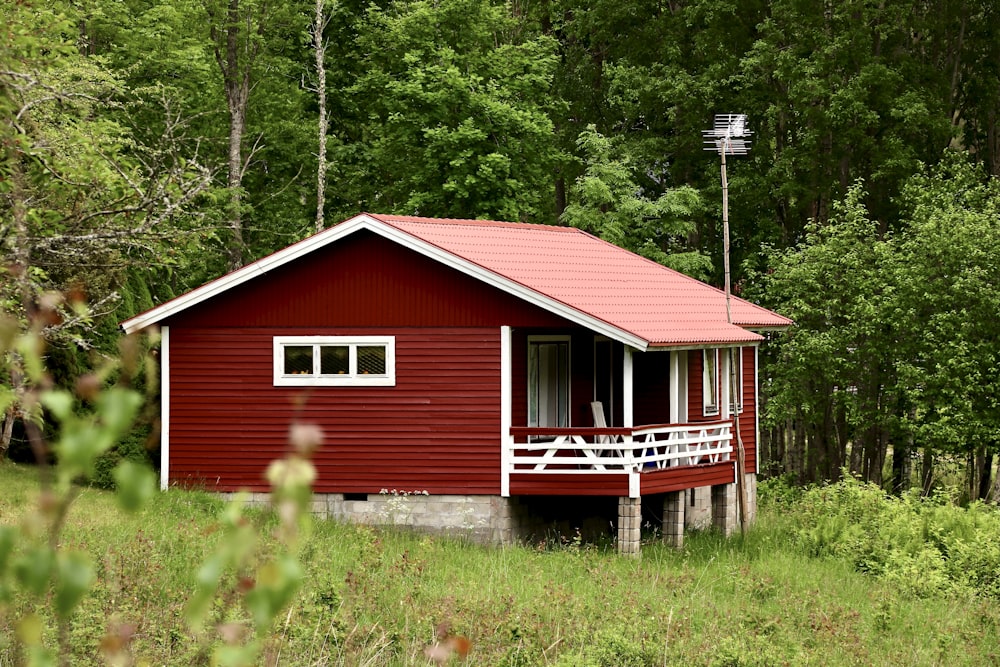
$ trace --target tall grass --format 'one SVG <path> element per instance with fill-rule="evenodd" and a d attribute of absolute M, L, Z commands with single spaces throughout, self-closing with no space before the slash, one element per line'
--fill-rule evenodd
<path fill-rule="evenodd" d="M 724 539 L 713 532 L 689 534 L 683 551 L 647 542 L 640 560 L 620 558 L 609 549 L 571 542 L 564 546 L 481 548 L 465 542 L 316 520 L 302 554 L 307 576 L 300 594 L 272 632 L 280 641 L 279 665 L 421 665 L 441 623 L 473 642 L 465 664 L 514 667 L 524 665 L 710 665 L 984 665 L 999 661 L 1000 617 L 993 600 L 956 587 L 919 597 L 893 579 L 858 571 L 856 560 L 835 551 L 811 549 L 802 538 L 817 522 L 816 505 L 789 498 L 764 504 L 757 526 L 747 535 Z M 208 494 L 180 491 L 162 494 L 136 517 L 120 517 L 107 493 L 86 488 L 77 499 L 65 537 L 91 552 L 101 565 L 95 590 L 78 609 L 73 628 L 77 664 L 100 663 L 99 641 L 110 623 L 133 626 L 132 652 L 152 664 L 178 665 L 205 664 L 181 615 L 198 565 L 219 538 L 217 519 L 223 504 Z M 31 468 L 0 465 L 0 523 L 14 523 L 32 507 L 35 485 Z M 10 640 L 13 620 L 23 609 L 17 598 L 0 611 L 0 665 L 17 664 L 19 658 Z M 253 516 L 266 534 L 274 518 L 262 512 Z"/>

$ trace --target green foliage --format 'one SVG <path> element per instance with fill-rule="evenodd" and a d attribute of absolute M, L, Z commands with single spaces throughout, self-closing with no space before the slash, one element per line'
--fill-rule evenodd
<path fill-rule="evenodd" d="M 913 409 L 906 422 L 920 442 L 947 451 L 971 451 L 982 446 L 996 446 L 1000 422 L 999 377 L 1000 326 L 995 315 L 1000 311 L 1000 298 L 995 287 L 1000 279 L 1000 260 L 991 249 L 1000 243 L 1000 184 L 994 179 L 987 180 L 960 155 L 950 155 L 940 166 L 915 176 L 904 188 L 903 199 L 908 227 L 897 239 L 894 319 L 900 322 L 902 334 L 898 363 L 905 393 Z"/>
<path fill-rule="evenodd" d="M 571 189 L 572 201 L 562 214 L 561 221 L 590 232 L 609 242 L 625 248 L 658 262 L 704 279 L 710 268 L 709 259 L 686 247 L 687 237 L 693 233 L 695 227 L 689 218 L 701 208 L 701 200 L 697 191 L 689 187 L 671 189 L 652 200 L 643 194 L 633 175 L 634 166 L 628 157 L 620 154 L 619 143 L 600 134 L 591 124 L 578 138 L 578 147 L 585 156 L 586 169 Z"/>
<path fill-rule="evenodd" d="M 100 488 L 109 489 L 117 489 L 116 472 L 122 463 L 127 462 L 140 465 L 149 468 L 153 463 L 147 445 L 149 437 L 149 427 L 140 427 L 132 430 L 108 451 L 100 455 L 96 460 L 94 466 L 94 473 L 90 480 L 92 484 Z"/>
<path fill-rule="evenodd" d="M 143 346 L 128 338 L 122 345 L 121 360 L 109 359 L 97 372 L 77 378 L 73 392 L 55 386 L 46 368 L 43 328 L 50 320 L 56 301 L 49 299 L 47 309 L 36 312 L 24 331 L 14 319 L 0 318 L 0 358 L 5 361 L 4 375 L 21 379 L 18 387 L 28 420 L 26 427 L 41 468 L 41 490 L 17 527 L 0 524 L 0 628 L 9 614 L 27 665 L 69 664 L 78 653 L 72 625 L 100 580 L 99 558 L 79 544 L 62 539 L 79 489 L 73 483 L 80 478 L 113 479 L 117 504 L 127 513 L 138 513 L 155 495 L 156 476 L 149 468 L 144 443 L 148 430 L 132 428 L 145 397 L 131 386 L 139 368 L 144 368 Z M 315 472 L 307 458 L 323 439 L 317 427 L 295 424 L 289 435 L 294 454 L 271 465 L 268 472 L 278 513 L 273 541 L 262 539 L 264 528 L 249 521 L 244 511 L 244 498 L 237 497 L 222 514 L 222 539 L 197 572 L 184 614 L 197 640 L 197 652 L 219 665 L 252 665 L 267 647 L 270 628 L 302 584 L 303 569 L 296 555 L 300 535 L 310 527 L 306 516 Z M 112 665 L 129 661 L 127 646 L 133 631 L 116 622 L 100 640 L 105 660 Z M 211 616 L 222 642 L 202 632 Z M 49 634 L 47 624 L 53 621 L 57 629 L 55 642 Z M 56 456 L 51 471 L 46 462 L 50 448 Z M 55 433 L 50 444 L 44 433 Z"/>
<path fill-rule="evenodd" d="M 907 442 L 936 451 L 969 453 L 995 445 L 1000 406 L 995 397 L 1000 386 L 996 352 L 1000 338 L 995 315 L 1000 305 L 994 286 L 1000 278 L 1000 263 L 989 249 L 1000 241 L 1000 228 L 996 223 L 1000 194 L 996 179 L 987 179 L 961 156 L 949 153 L 940 166 L 913 176 L 905 185 L 899 203 L 904 214 L 895 233 L 884 236 L 864 204 L 865 190 L 857 184 L 825 224 L 811 223 L 801 245 L 772 254 L 773 271 L 765 278 L 765 302 L 792 318 L 797 324 L 779 337 L 765 417 L 775 424 L 794 418 L 818 436 L 809 455 L 814 468 L 805 480 L 832 479 L 845 464 L 847 443 L 864 452 L 864 466 L 854 471 L 879 482 L 889 433 L 897 451 L 906 452 Z"/>
<path fill-rule="evenodd" d="M 913 493 L 898 497 L 888 496 L 878 487 L 847 477 L 838 483 L 807 490 L 794 507 L 803 525 L 797 532 L 798 543 L 809 555 L 849 560 L 857 569 L 885 580 L 895 589 L 908 596 L 929 596 L 959 593 L 995 598 L 999 590 L 1000 561 L 1000 511 L 979 503 L 966 508 L 955 506 L 947 497 L 922 498 Z"/>
<path fill-rule="evenodd" d="M 811 520 L 795 505 L 764 506 L 757 526 L 744 538 L 724 539 L 712 533 L 689 534 L 681 552 L 648 542 L 639 561 L 600 551 L 540 550 L 534 547 L 479 548 L 465 542 L 318 520 L 295 553 L 303 572 L 299 589 L 264 636 L 254 665 L 280 654 L 279 664 L 367 664 L 373 667 L 425 663 L 424 651 L 444 621 L 473 643 L 463 665 L 606 664 L 672 665 L 707 664 L 768 665 L 944 664 L 974 667 L 989 662 L 1000 637 L 1000 619 L 993 598 L 964 596 L 961 591 L 918 598 L 896 588 L 896 581 L 854 571 L 853 563 L 827 555 L 813 559 L 787 538 Z M 230 541 L 226 503 L 208 493 L 175 489 L 156 496 L 134 516 L 117 512 L 115 495 L 90 488 L 78 496 L 62 540 L 90 557 L 95 580 L 72 616 L 72 664 L 104 664 L 98 646 L 121 644 L 120 660 L 156 664 L 206 664 L 226 658 L 218 648 L 245 659 L 246 642 L 229 649 L 222 632 L 251 642 L 252 615 L 242 597 L 262 564 L 283 549 L 274 534 L 280 520 L 269 511 L 243 510 L 238 513 L 257 533 L 250 569 L 224 569 L 201 635 L 194 632 L 185 619 L 185 607 L 197 587 L 197 571 Z M 0 662 L 19 665 L 28 651 L 13 648 L 15 619 L 31 612 L 44 647 L 55 647 L 56 617 L 17 589 L 0 613 Z M 35 468 L 0 465 L 0 515 L 17 522 L 30 511 L 38 476 Z"/>
<path fill-rule="evenodd" d="M 456 217 L 525 220 L 550 207 L 550 173 L 560 156 L 555 147 L 550 109 L 558 103 L 547 95 L 557 63 L 556 42 L 549 37 L 524 38 L 504 4 L 474 0 L 446 0 L 442 2 L 395 2 L 384 8 L 372 4 L 358 28 L 357 51 L 362 54 L 356 78 L 343 92 L 358 99 L 358 125 L 349 129 L 364 146 L 353 144 L 334 149 L 334 160 L 342 176 L 342 197 L 354 207 L 390 212 Z"/>

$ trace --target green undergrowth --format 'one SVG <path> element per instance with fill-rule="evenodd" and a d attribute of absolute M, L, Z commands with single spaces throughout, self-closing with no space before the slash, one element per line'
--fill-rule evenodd
<path fill-rule="evenodd" d="M 796 543 L 809 555 L 831 557 L 851 563 L 858 571 L 868 573 L 912 596 L 925 597 L 952 594 L 977 596 L 1000 601 L 1000 513 L 996 506 L 977 503 L 965 507 L 957 506 L 946 492 L 927 498 L 915 492 L 898 497 L 888 496 L 876 486 L 848 478 L 835 484 L 812 488 L 804 492 L 792 506 L 802 525 L 794 532 Z"/>
<path fill-rule="evenodd" d="M 956 587 L 923 596 L 894 579 L 859 571 L 857 559 L 831 546 L 812 547 L 805 536 L 823 505 L 804 496 L 765 504 L 755 530 L 727 540 L 714 533 L 689 534 L 681 551 L 645 543 L 641 560 L 620 557 L 607 549 L 575 543 L 559 548 L 481 548 L 466 542 L 316 520 L 301 554 L 306 571 L 302 590 L 274 627 L 280 665 L 429 665 L 424 650 L 437 641 L 436 630 L 445 622 L 451 635 L 468 637 L 472 648 L 463 664 L 515 667 L 533 665 L 650 667 L 664 665 L 982 665 L 1000 662 L 1000 617 L 995 600 Z M 135 516 L 121 517 L 109 493 L 86 487 L 76 499 L 63 538 L 94 555 L 98 579 L 91 594 L 79 606 L 73 624 L 74 664 L 101 664 L 99 642 L 111 624 L 131 625 L 131 650 L 141 664 L 205 664 L 182 617 L 199 564 L 221 539 L 217 517 L 224 505 L 209 494 L 181 491 L 160 494 Z M 33 506 L 38 477 L 32 468 L 0 464 L 0 523 L 13 524 Z M 26 603 L 16 598 L 0 612 L 0 667 L 18 664 L 10 623 Z M 250 514 L 266 536 L 275 520 L 267 513 Z"/>

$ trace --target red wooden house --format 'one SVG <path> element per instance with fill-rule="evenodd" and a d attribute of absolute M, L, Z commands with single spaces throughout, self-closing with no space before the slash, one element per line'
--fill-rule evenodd
<path fill-rule="evenodd" d="M 470 529 L 485 539 L 506 540 L 529 526 L 532 507 L 559 505 L 557 498 L 605 497 L 618 506 L 618 539 L 622 551 L 637 551 L 642 501 L 664 509 L 664 534 L 679 543 L 688 489 L 712 486 L 715 523 L 729 531 L 735 522 L 736 439 L 733 430 L 737 412 L 751 494 L 756 471 L 758 331 L 789 326 L 788 319 L 738 298 L 732 300 L 733 325 L 728 323 L 723 292 L 572 228 L 474 220 L 453 220 L 362 214 L 122 323 L 128 334 L 157 324 L 162 332 L 161 485 L 194 484 L 225 492 L 239 489 L 266 492 L 263 470 L 286 450 L 288 424 L 293 418 L 320 424 L 327 440 L 314 459 L 319 474 L 315 490 L 329 513 L 345 519 L 398 521 L 420 526 Z M 726 380 L 730 354 L 738 361 L 736 392 Z M 391 505 L 392 492 L 414 494 Z M 407 516 L 389 516 L 403 504 Z"/>

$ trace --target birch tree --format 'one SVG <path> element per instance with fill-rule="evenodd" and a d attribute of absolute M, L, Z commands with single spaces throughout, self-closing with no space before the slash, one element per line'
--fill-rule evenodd
<path fill-rule="evenodd" d="M 326 9 L 326 0 L 316 0 L 311 30 L 312 44 L 315 66 L 318 113 L 317 127 L 318 131 L 316 205 L 315 229 L 317 233 L 323 230 L 325 225 L 324 218 L 326 180 L 327 176 L 327 135 L 330 123 L 327 114 L 326 71 L 325 61 L 327 44 L 324 35 L 331 16 Z"/>

